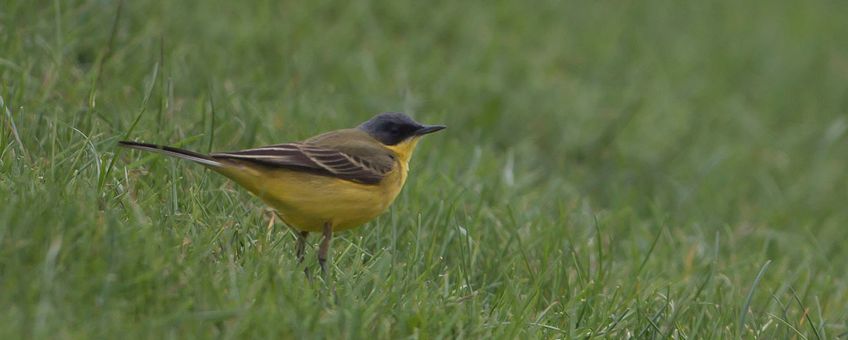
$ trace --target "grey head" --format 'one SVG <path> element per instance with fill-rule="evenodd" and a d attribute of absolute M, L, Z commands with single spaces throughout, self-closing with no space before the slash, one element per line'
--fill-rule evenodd
<path fill-rule="evenodd" d="M 388 112 L 379 114 L 358 126 L 357 128 L 365 132 L 385 145 L 395 145 L 413 137 L 420 136 L 438 131 L 447 127 L 443 125 L 430 125 L 418 123 L 404 113 L 394 112 Z"/>

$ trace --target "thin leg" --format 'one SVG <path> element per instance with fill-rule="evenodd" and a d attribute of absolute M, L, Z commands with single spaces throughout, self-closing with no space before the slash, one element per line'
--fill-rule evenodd
<path fill-rule="evenodd" d="M 297 239 L 296 250 L 296 255 L 299 266 L 303 263 L 305 256 L 305 249 L 308 233 L 307 231 L 295 231 Z M 308 266 L 304 267 L 304 274 L 306 275 L 307 279 L 311 279 Z"/>
<path fill-rule="evenodd" d="M 296 257 L 299 265 L 303 263 L 305 256 L 306 240 L 307 242 L 308 232 L 306 231 L 301 231 L 297 230 L 290 226 L 278 211 L 274 211 L 276 216 L 287 226 L 295 233 L 296 237 Z M 308 279 L 310 277 L 308 267 L 304 267 L 304 272 Z"/>
<path fill-rule="evenodd" d="M 307 231 L 299 231 L 295 233 L 297 238 L 296 251 L 296 255 L 298 262 L 298 264 L 302 264 L 304 260 L 305 249 L 308 233 Z"/>
<path fill-rule="evenodd" d="M 323 238 L 320 244 L 318 254 L 318 260 L 322 271 L 322 275 L 327 276 L 327 267 L 326 263 L 328 258 L 328 252 L 329 248 L 332 238 L 332 224 L 328 222 L 323 225 Z"/>

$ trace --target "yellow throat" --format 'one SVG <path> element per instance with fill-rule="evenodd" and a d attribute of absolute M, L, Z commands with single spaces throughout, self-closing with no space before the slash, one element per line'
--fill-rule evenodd
<path fill-rule="evenodd" d="M 416 136 L 408 139 L 399 143 L 395 145 L 385 146 L 394 152 L 397 156 L 399 161 L 404 168 L 405 171 L 408 166 L 408 163 L 414 151 L 417 144 L 420 139 L 420 136 Z"/>

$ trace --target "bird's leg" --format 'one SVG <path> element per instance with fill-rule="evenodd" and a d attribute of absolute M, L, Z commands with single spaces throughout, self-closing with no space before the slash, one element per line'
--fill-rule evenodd
<path fill-rule="evenodd" d="M 332 225 L 330 222 L 326 222 L 323 227 L 323 238 L 320 244 L 318 254 L 318 260 L 322 271 L 322 275 L 326 277 L 327 273 L 327 266 L 326 264 L 328 256 L 328 252 L 329 248 L 332 238 Z"/>
<path fill-rule="evenodd" d="M 298 262 L 298 264 L 302 264 L 304 260 L 305 249 L 308 233 L 307 231 L 295 231 L 297 240 L 296 247 L 296 255 Z"/>
<path fill-rule="evenodd" d="M 303 263 L 305 256 L 305 249 L 308 233 L 307 231 L 295 231 L 297 239 L 296 248 L 296 255 L 299 266 Z M 308 267 L 304 267 L 304 272 L 307 278 L 310 278 L 309 270 Z"/>
<path fill-rule="evenodd" d="M 276 216 L 288 227 L 295 233 L 296 239 L 296 249 L 295 247 L 296 256 L 299 266 L 303 263 L 305 257 L 305 253 L 306 243 L 308 235 L 308 231 L 300 231 L 294 228 L 289 225 L 278 211 L 274 211 Z M 304 272 L 308 279 L 310 277 L 308 267 L 304 267 Z"/>

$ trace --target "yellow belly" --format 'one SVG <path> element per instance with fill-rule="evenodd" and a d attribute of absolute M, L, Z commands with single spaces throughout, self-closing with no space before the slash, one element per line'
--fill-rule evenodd
<path fill-rule="evenodd" d="M 237 165 L 222 168 L 218 171 L 235 181 L 257 196 L 278 212 L 286 224 L 296 229 L 304 231 L 321 232 L 325 223 L 331 223 L 335 232 L 359 226 L 377 217 L 386 211 L 397 196 L 405 182 L 407 169 L 406 164 L 399 165 L 377 185 L 366 185 L 330 177 L 283 169 L 270 170 L 249 168 Z"/>

